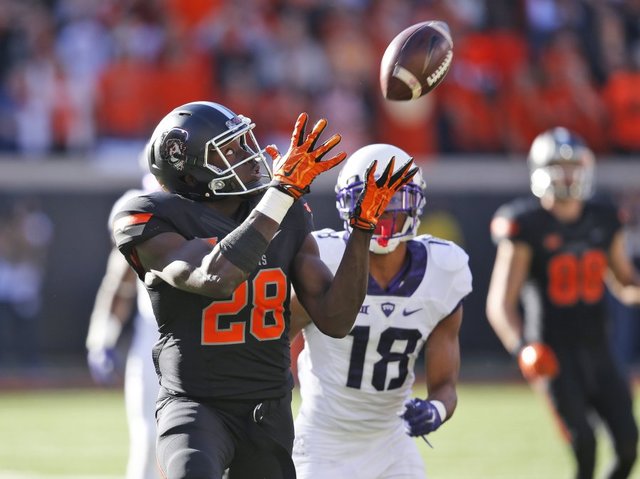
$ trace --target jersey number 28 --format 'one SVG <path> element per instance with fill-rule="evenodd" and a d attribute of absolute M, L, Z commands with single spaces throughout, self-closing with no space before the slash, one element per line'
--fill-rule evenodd
<path fill-rule="evenodd" d="M 285 275 L 281 269 L 267 269 L 259 271 L 250 283 L 246 281 L 238 286 L 230 299 L 212 302 L 203 312 L 201 340 L 203 345 L 216 345 L 244 343 L 247 323 L 243 314 L 237 321 L 230 320 L 227 327 L 221 327 L 221 318 L 238 315 L 252 299 L 252 306 L 250 312 L 249 324 L 250 334 L 260 341 L 272 340 L 280 338 L 285 328 L 284 311 L 283 307 L 287 292 L 287 283 Z"/>

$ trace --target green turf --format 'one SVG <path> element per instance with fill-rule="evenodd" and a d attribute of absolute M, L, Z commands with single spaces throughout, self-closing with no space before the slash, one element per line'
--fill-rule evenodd
<path fill-rule="evenodd" d="M 84 390 L 38 391 L 4 393 L 0 397 L 0 429 L 2 437 L 0 451 L 0 471 L 27 472 L 64 476 L 97 474 L 102 475 L 123 475 L 128 444 L 122 392 L 118 391 L 94 390 Z"/>
<path fill-rule="evenodd" d="M 501 478 L 538 479 L 567 478 L 571 476 L 572 465 L 567 447 L 561 440 L 550 412 L 541 396 L 535 394 L 524 384 L 507 385 L 499 384 L 464 384 L 459 387 L 459 404 L 455 416 L 441 429 L 429 437 L 434 450 L 418 439 L 431 479 Z M 43 477 L 105 476 L 122 477 L 125 469 L 127 442 L 123 397 L 121 391 L 89 390 L 16 392 L 0 394 L 0 479 L 8 477 Z M 598 470 L 602 471 L 610 454 L 608 440 L 602 439 L 600 448 Z M 636 416 L 640 417 L 640 406 L 636 400 Z M 640 478 L 640 466 L 634 472 Z"/>

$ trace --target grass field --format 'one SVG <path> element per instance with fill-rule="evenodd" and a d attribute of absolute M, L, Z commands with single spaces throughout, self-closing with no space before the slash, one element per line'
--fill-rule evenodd
<path fill-rule="evenodd" d="M 119 478 L 123 476 L 128 449 L 122 391 L 81 389 L 77 390 L 41 390 L 0 394 L 0 479 L 68 478 L 73 479 Z M 430 479 L 559 479 L 571 477 L 572 466 L 567 447 L 560 439 L 551 415 L 543 399 L 523 384 L 462 384 L 459 389 L 459 405 L 455 416 L 447 425 L 429 437 L 434 449 L 419 441 Z M 604 439 L 600 442 L 598 471 L 602 471 L 610 453 L 608 440 Z M 636 417 L 640 418 L 640 406 L 636 403 Z M 633 476 L 640 478 L 640 465 Z"/>

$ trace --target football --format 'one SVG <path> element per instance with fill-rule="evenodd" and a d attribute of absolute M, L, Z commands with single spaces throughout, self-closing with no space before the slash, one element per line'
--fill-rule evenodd
<path fill-rule="evenodd" d="M 398 34 L 387 47 L 382 58 L 380 66 L 380 84 L 384 98 L 389 100 L 404 101 L 415 99 L 425 95 L 437 87 L 442 81 L 449 70 L 453 57 L 453 43 L 448 25 L 442 21 L 426 21 L 409 27 Z"/>

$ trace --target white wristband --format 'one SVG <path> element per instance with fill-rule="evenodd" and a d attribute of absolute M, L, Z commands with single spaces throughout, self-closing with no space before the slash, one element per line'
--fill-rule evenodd
<path fill-rule="evenodd" d="M 270 187 L 256 206 L 255 210 L 265 215 L 280 224 L 294 201 L 293 197 L 275 188 Z"/>
<path fill-rule="evenodd" d="M 447 416 L 447 413 L 445 405 L 440 401 L 438 400 L 430 400 L 429 402 L 435 407 L 438 412 L 440 416 L 441 421 L 444 422 Z"/>

